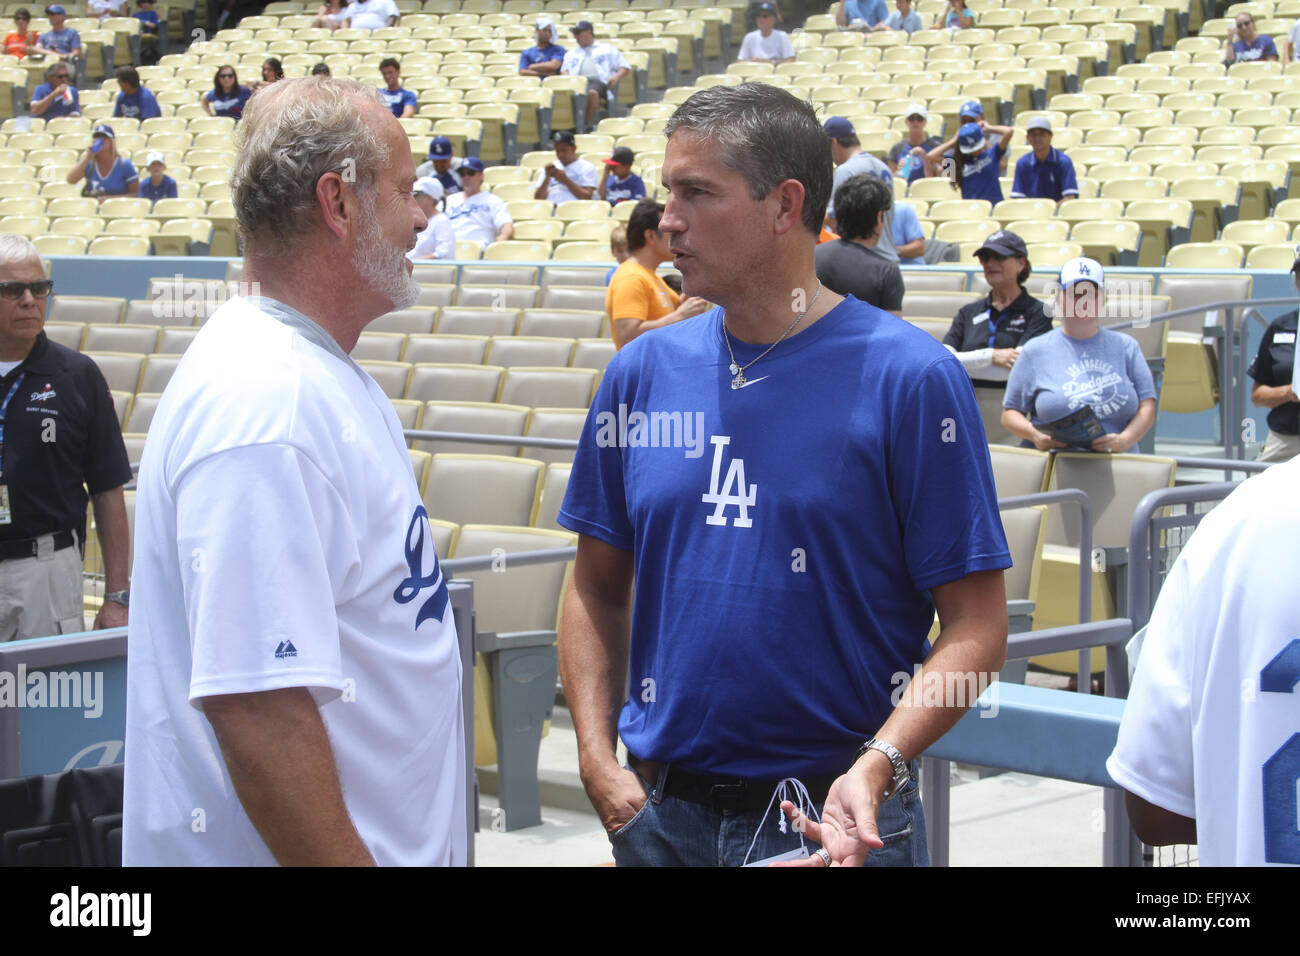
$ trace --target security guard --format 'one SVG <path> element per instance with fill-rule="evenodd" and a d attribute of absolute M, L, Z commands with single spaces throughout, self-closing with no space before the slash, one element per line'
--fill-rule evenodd
<path fill-rule="evenodd" d="M 129 531 L 122 488 L 132 476 L 111 395 L 102 373 L 89 358 L 48 340 L 43 331 L 46 302 L 54 284 L 46 277 L 36 248 L 24 237 L 0 234 L 0 642 L 83 630 L 82 557 L 88 496 L 93 506 L 104 558 L 107 597 L 94 623 L 97 629 L 127 624 Z"/>
<path fill-rule="evenodd" d="M 1012 437 L 1001 425 L 1001 405 L 1009 372 L 1026 341 L 1051 330 L 1051 320 L 1045 313 L 1042 302 L 1028 293 L 1024 286 L 1031 269 L 1024 240 L 1013 232 L 1001 230 L 991 234 L 975 254 L 984 269 L 984 277 L 990 288 L 989 295 L 959 309 L 942 343 L 954 352 L 972 378 L 989 442 L 997 443 Z"/>
<path fill-rule="evenodd" d="M 1270 324 L 1261 341 L 1259 351 L 1247 372 L 1256 383 L 1251 392 L 1252 402 L 1257 406 L 1270 408 L 1267 418 L 1268 436 L 1259 456 L 1260 461 L 1274 462 L 1289 460 L 1300 452 L 1300 401 L 1292 387 L 1292 380 L 1299 312 L 1292 311 L 1276 319 Z M 1300 291 L 1300 258 L 1296 259 L 1291 271 Z"/>

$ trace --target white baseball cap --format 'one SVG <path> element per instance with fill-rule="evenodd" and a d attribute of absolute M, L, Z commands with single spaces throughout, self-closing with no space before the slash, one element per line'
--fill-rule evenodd
<path fill-rule="evenodd" d="M 554 31 L 555 24 L 553 19 L 549 16 L 542 15 L 538 17 L 535 24 L 535 29 L 539 31 L 545 29 L 550 29 Z"/>
<path fill-rule="evenodd" d="M 435 200 L 440 200 L 444 198 L 445 192 L 441 182 L 436 177 L 422 177 L 417 179 L 412 189 L 413 193 L 426 195 Z"/>
<path fill-rule="evenodd" d="M 912 103 L 907 107 L 907 111 L 904 117 L 910 117 L 914 115 L 918 115 L 923 119 L 928 119 L 928 111 L 925 105 L 920 103 Z"/>
<path fill-rule="evenodd" d="M 159 151 L 150 151 L 146 157 L 146 168 L 156 162 L 161 163 L 165 165 L 165 158 L 163 153 Z"/>
<path fill-rule="evenodd" d="M 1100 289 L 1104 288 L 1104 270 L 1100 263 L 1090 258 L 1081 257 L 1067 261 L 1061 268 L 1058 283 L 1062 289 L 1068 288 L 1081 281 L 1086 281 L 1094 284 Z"/>
<path fill-rule="evenodd" d="M 1026 131 L 1040 129 L 1052 132 L 1051 122 L 1049 117 L 1040 115 L 1030 118 L 1026 124 Z"/>

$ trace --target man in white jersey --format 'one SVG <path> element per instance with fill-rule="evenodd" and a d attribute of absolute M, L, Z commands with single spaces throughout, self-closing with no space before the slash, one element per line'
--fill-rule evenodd
<path fill-rule="evenodd" d="M 123 856 L 125 865 L 453 865 L 466 863 L 460 656 L 448 595 L 397 417 L 380 388 L 348 355 L 366 325 L 380 314 L 410 306 L 419 295 L 405 254 L 427 222 L 413 196 L 414 167 L 404 131 L 373 90 L 352 81 L 315 77 L 276 82 L 251 101 L 240 125 L 231 189 L 245 252 L 245 278 L 258 295 L 233 298 L 213 315 L 182 360 L 162 397 L 142 465 L 137 501 L 134 614 L 130 633 Z"/>
<path fill-rule="evenodd" d="M 458 240 L 474 241 L 486 246 L 489 242 L 510 240 L 514 234 L 513 219 L 503 200 L 482 190 L 485 166 L 478 157 L 470 157 L 463 160 L 458 169 L 462 191 L 451 195 L 445 203 L 445 213 L 450 219 Z"/>
<path fill-rule="evenodd" d="M 1295 587 L 1294 570 L 1300 560 L 1300 506 L 1295 491 L 1300 475 L 1300 460 L 1293 460 L 1250 479 L 1203 519 L 1165 581 L 1151 616 L 1113 753 L 1106 769 L 1127 792 L 1127 809 L 1137 835 L 1147 844 L 1198 843 L 1201 865 L 1300 864 L 1300 824 L 1296 800 L 1300 769 L 1300 591 Z"/>

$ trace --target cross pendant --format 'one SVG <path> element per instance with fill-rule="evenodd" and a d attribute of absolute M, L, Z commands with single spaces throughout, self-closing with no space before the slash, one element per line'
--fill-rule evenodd
<path fill-rule="evenodd" d="M 738 370 L 731 382 L 731 387 L 733 390 L 743 388 L 747 383 L 743 370 Z"/>

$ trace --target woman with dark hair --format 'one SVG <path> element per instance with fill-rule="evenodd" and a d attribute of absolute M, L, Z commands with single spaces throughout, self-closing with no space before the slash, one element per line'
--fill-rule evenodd
<path fill-rule="evenodd" d="M 619 349 L 641 334 L 702 313 L 710 308 L 709 302 L 697 297 L 681 298 L 667 286 L 657 272 L 658 265 L 674 258 L 668 247 L 668 237 L 659 231 L 659 225 L 665 206 L 651 199 L 642 199 L 637 203 L 626 225 L 629 256 L 615 270 L 607 290 L 606 306 L 614 342 Z"/>
<path fill-rule="evenodd" d="M 19 59 L 24 58 L 27 54 L 38 42 L 38 35 L 29 29 L 31 18 L 30 12 L 24 8 L 19 8 L 13 15 L 15 30 L 6 35 L 3 42 L 6 53 Z"/>
<path fill-rule="evenodd" d="M 278 58 L 270 57 L 264 61 L 261 67 L 262 80 L 251 84 L 251 90 L 255 91 L 284 78 L 282 63 Z"/>
<path fill-rule="evenodd" d="M 231 65 L 227 64 L 219 67 L 214 76 L 214 88 L 201 94 L 200 103 L 209 115 L 233 117 L 237 121 L 242 115 L 243 107 L 252 93 L 251 88 L 239 84 L 235 68 Z"/>
<path fill-rule="evenodd" d="M 1010 231 L 998 231 L 989 236 L 975 254 L 983 268 L 985 280 L 990 288 L 988 295 L 965 306 L 958 312 L 942 343 L 956 355 L 972 379 L 989 440 L 996 443 L 1007 439 L 1010 433 L 1001 425 L 1002 410 L 1007 380 L 1025 342 L 1051 330 L 1051 320 L 1046 314 L 1042 302 L 1030 295 L 1023 285 L 1032 271 L 1023 239 Z"/>
<path fill-rule="evenodd" d="M 887 214 L 893 206 L 893 189 L 872 173 L 860 173 L 846 180 L 834 193 L 833 205 L 840 238 L 818 244 L 815 251 L 815 265 L 818 278 L 828 289 L 842 295 L 850 295 L 877 308 L 888 311 L 901 318 L 904 284 L 898 263 L 877 253 L 876 246 L 887 221 Z"/>
<path fill-rule="evenodd" d="M 947 175 L 951 168 L 952 187 L 961 191 L 963 199 L 986 199 L 995 205 L 1004 198 L 999 180 L 1000 163 L 1007 150 L 1013 130 L 1009 127 L 989 124 L 981 118 L 978 122 L 970 122 L 961 126 L 957 135 L 926 153 L 926 159 L 935 166 L 941 166 Z M 997 134 L 998 140 L 990 146 L 985 133 Z"/>
<path fill-rule="evenodd" d="M 324 28 L 332 31 L 338 29 L 345 18 L 348 4 L 345 0 L 326 0 L 308 25 L 314 28 Z"/>

